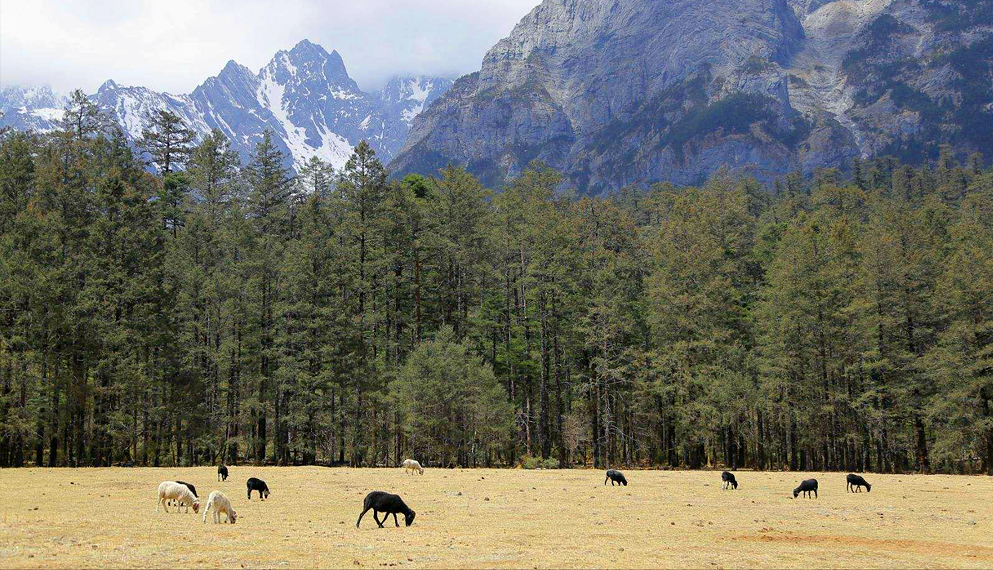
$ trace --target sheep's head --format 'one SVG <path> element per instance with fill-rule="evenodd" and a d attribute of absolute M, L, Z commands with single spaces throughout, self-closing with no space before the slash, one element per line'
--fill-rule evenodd
<path fill-rule="evenodd" d="M 267 498 L 270 496 L 270 491 L 267 489 L 266 489 L 262 492 L 264 493 L 264 497 Z"/>
<path fill-rule="evenodd" d="M 799 494 L 799 489 L 795 489 L 793 492 L 793 498 L 797 498 L 797 497 Z"/>
<path fill-rule="evenodd" d="M 406 526 L 410 526 L 413 522 L 416 514 L 412 509 L 409 513 L 405 514 L 405 520 Z"/>
<path fill-rule="evenodd" d="M 230 510 L 229 511 L 229 521 L 231 524 L 235 524 L 237 516 L 235 511 L 232 509 Z"/>
<path fill-rule="evenodd" d="M 866 486 L 867 492 L 871 492 L 871 484 L 866 483 Z"/>
<path fill-rule="evenodd" d="M 200 504 L 198 500 L 194 500 L 192 504 L 192 506 L 195 514 L 196 512 L 197 514 Z"/>

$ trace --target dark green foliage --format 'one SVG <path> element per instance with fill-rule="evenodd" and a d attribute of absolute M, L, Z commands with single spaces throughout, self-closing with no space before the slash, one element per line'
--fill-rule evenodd
<path fill-rule="evenodd" d="M 769 61 L 757 56 L 751 56 L 746 61 L 742 67 L 742 71 L 745 73 L 755 75 L 760 74 L 768 69 L 776 67 Z"/>
<path fill-rule="evenodd" d="M 755 181 L 718 173 L 701 188 L 626 187 L 610 196 L 577 198 L 564 191 L 561 174 L 535 161 L 495 194 L 461 167 L 392 181 L 370 147 L 362 142 L 339 173 L 314 160 L 293 180 L 267 136 L 244 168 L 217 132 L 192 149 L 185 171 L 150 175 L 120 136 L 100 130 L 102 118 L 76 99 L 77 119 L 45 138 L 9 133 L 0 138 L 0 465 L 106 465 L 127 460 L 149 465 L 346 462 L 356 465 L 395 465 L 410 455 L 428 465 L 497 465 L 547 468 L 589 465 L 727 466 L 766 469 L 993 472 L 993 256 L 993 176 L 976 156 L 963 168 L 948 145 L 938 145 L 934 166 L 917 168 L 889 159 L 856 161 L 850 181 L 834 169 L 786 176 L 771 195 Z M 686 144 L 708 132 L 744 133 L 756 126 L 776 133 L 767 101 L 747 96 L 699 106 L 672 126 Z"/>
<path fill-rule="evenodd" d="M 929 13 L 930 17 L 939 31 L 947 33 L 960 32 L 976 26 L 993 26 L 993 1 L 987 0 L 923 0 L 922 4 Z"/>
<path fill-rule="evenodd" d="M 142 138 L 137 145 L 150 155 L 152 163 L 164 174 L 168 174 L 177 169 L 181 169 L 186 163 L 192 151 L 195 134 L 178 115 L 168 110 L 158 109 L 149 116 L 150 128 L 144 129 Z"/>
<path fill-rule="evenodd" d="M 736 93 L 725 98 L 707 105 L 694 108 L 681 119 L 672 124 L 665 140 L 676 149 L 682 149 L 685 144 L 694 138 L 721 130 L 726 134 L 740 134 L 747 133 L 752 123 L 775 120 L 775 115 L 769 107 L 771 101 L 768 97 L 744 93 Z"/>
<path fill-rule="evenodd" d="M 981 39 L 968 44 L 964 35 L 960 46 L 950 51 L 938 52 L 930 60 L 921 61 L 898 48 L 895 39 L 901 36 L 915 33 L 914 28 L 884 14 L 871 24 L 859 48 L 848 53 L 842 67 L 857 88 L 854 101 L 861 106 L 868 106 L 888 95 L 897 109 L 913 111 L 920 116 L 921 128 L 917 133 L 893 140 L 881 151 L 911 164 L 937 159 L 939 145 L 949 143 L 962 150 L 965 154 L 990 148 L 993 143 L 993 130 L 988 127 L 993 115 L 989 108 L 993 101 L 993 78 L 987 65 L 993 56 L 993 38 Z M 969 2 L 926 2 L 925 6 L 939 31 L 950 34 L 964 34 L 993 19 L 993 3 L 986 0 L 973 0 Z M 911 82 L 924 71 L 924 64 L 930 70 L 938 70 L 948 65 L 959 77 L 952 82 L 954 95 L 932 98 Z"/>

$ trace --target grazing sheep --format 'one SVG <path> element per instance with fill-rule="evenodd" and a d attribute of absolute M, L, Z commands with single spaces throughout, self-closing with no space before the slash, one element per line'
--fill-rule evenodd
<path fill-rule="evenodd" d="M 252 491 L 258 491 L 260 499 L 264 500 L 270 496 L 270 492 L 265 482 L 257 478 L 253 477 L 247 480 L 248 499 L 250 500 Z"/>
<path fill-rule="evenodd" d="M 793 495 L 795 499 L 802 491 L 806 497 L 810 498 L 810 493 L 813 492 L 813 497 L 817 498 L 818 483 L 816 479 L 809 479 L 801 482 L 800 486 L 793 490 Z"/>
<path fill-rule="evenodd" d="M 210 492 L 203 516 L 203 523 L 206 523 L 207 513 L 213 509 L 213 520 L 215 524 L 220 524 L 220 514 L 224 513 L 228 523 L 235 524 L 236 520 L 236 513 L 232 507 L 228 498 L 222 493 L 217 490 Z"/>
<path fill-rule="evenodd" d="M 423 475 L 424 469 L 418 461 L 411 459 L 407 459 L 403 461 L 402 466 L 405 470 L 405 473 L 413 474 L 414 471 L 416 471 Z"/>
<path fill-rule="evenodd" d="M 847 476 L 846 493 L 849 489 L 853 492 L 861 492 L 861 487 L 866 486 L 867 492 L 871 492 L 871 485 L 861 476 L 853 474 L 848 474 Z"/>
<path fill-rule="evenodd" d="M 226 481 L 228 474 L 228 468 L 224 465 L 219 465 L 217 469 L 218 481 Z"/>
<path fill-rule="evenodd" d="M 735 476 L 731 473 L 725 470 L 722 474 L 722 489 L 732 488 L 736 490 L 738 486 Z"/>
<path fill-rule="evenodd" d="M 185 486 L 193 493 L 194 497 L 198 498 L 198 496 L 195 488 L 193 485 L 186 482 L 177 480 L 175 482 Z M 168 506 L 172 506 L 176 503 L 170 500 L 171 501 L 167 501 Z"/>
<path fill-rule="evenodd" d="M 628 483 L 625 477 L 621 472 L 614 470 L 608 470 L 606 473 L 606 477 L 604 483 L 606 486 L 607 480 L 611 480 L 611 486 L 615 486 L 615 483 L 620 484 L 627 486 Z"/>
<path fill-rule="evenodd" d="M 397 518 L 397 513 L 404 513 L 406 526 L 410 526 L 414 520 L 416 513 L 408 507 L 398 495 L 390 494 L 380 491 L 374 491 L 365 496 L 363 510 L 357 520 L 356 526 L 358 529 L 362 518 L 367 511 L 371 509 L 374 511 L 374 518 L 381 529 L 389 514 L 393 515 L 396 526 L 400 527 Z M 384 517 L 382 523 L 378 518 L 378 512 L 384 512 Z"/>
<path fill-rule="evenodd" d="M 199 500 L 193 494 L 188 487 L 173 481 L 165 481 L 160 484 L 158 488 L 158 502 L 156 508 L 157 513 L 159 509 L 159 504 L 163 506 L 164 510 L 168 513 L 167 500 L 173 500 L 177 501 L 178 505 L 187 507 L 192 506 L 195 514 L 199 508 Z"/>

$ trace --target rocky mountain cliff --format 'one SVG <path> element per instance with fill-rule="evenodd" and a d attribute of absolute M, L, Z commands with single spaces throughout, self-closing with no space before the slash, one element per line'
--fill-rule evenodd
<path fill-rule="evenodd" d="M 811 171 L 822 166 L 847 167 L 853 157 L 891 154 L 913 162 L 936 156 L 939 144 L 951 144 L 958 153 L 993 152 L 993 0 L 545 0 L 485 55 L 481 71 L 459 78 L 450 90 L 413 121 L 407 141 L 392 165 L 394 172 L 432 173 L 447 163 L 465 164 L 489 184 L 498 185 L 537 158 L 566 172 L 568 182 L 585 192 L 598 192 L 625 185 L 669 181 L 679 184 L 697 183 L 722 167 L 748 172 L 766 181 L 791 170 Z"/>
<path fill-rule="evenodd" d="M 340 55 L 305 40 L 288 51 L 280 51 L 257 73 L 232 61 L 188 95 L 173 95 L 139 87 L 126 87 L 109 80 L 90 98 L 114 117 L 130 140 L 137 141 L 147 126 L 149 114 L 156 109 L 170 109 L 181 117 L 201 136 L 217 128 L 232 141 L 232 146 L 246 160 L 267 128 L 276 134 L 276 143 L 287 156 L 287 166 L 298 168 L 316 155 L 340 169 L 356 144 L 365 138 L 386 163 L 393 158 L 405 139 L 411 119 L 428 103 L 440 96 L 452 83 L 447 79 L 419 76 L 394 78 L 380 93 L 366 93 L 350 78 Z M 0 112 L 5 113 L 0 123 L 20 129 L 49 130 L 55 127 L 66 99 L 48 90 L 8 88 L 0 92 Z"/>

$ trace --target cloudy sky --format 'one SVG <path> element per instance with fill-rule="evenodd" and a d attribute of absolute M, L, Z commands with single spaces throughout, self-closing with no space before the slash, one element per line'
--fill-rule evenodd
<path fill-rule="evenodd" d="M 69 0 L 1 0 L 0 5 L 0 85 L 49 85 L 62 92 L 78 87 L 93 93 L 105 79 L 176 93 L 187 93 L 209 76 L 216 75 L 230 58 L 255 70 L 265 65 L 277 50 L 290 48 L 304 37 L 342 55 L 350 75 L 366 90 L 378 89 L 389 76 L 400 73 L 424 73 L 454 76 L 477 70 L 485 51 L 506 34 L 539 0 Z"/>

